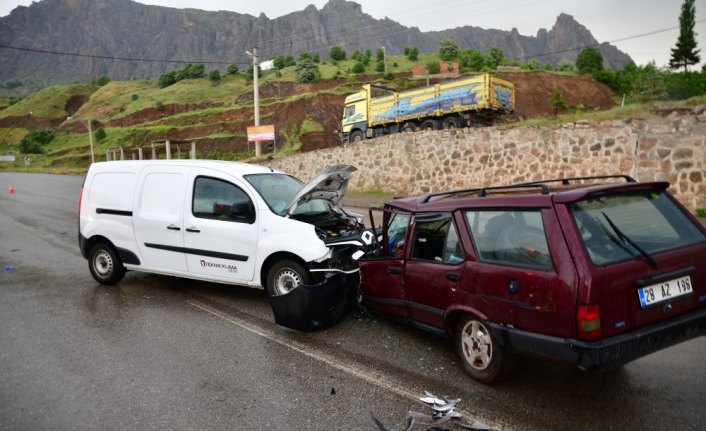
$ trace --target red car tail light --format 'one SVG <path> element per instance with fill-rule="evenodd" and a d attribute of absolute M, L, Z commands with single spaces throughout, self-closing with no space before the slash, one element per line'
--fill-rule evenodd
<path fill-rule="evenodd" d="M 582 340 L 593 340 L 601 337 L 602 333 L 601 330 L 600 307 L 596 304 L 589 305 L 579 305 L 577 312 L 577 326 L 578 338 Z"/>

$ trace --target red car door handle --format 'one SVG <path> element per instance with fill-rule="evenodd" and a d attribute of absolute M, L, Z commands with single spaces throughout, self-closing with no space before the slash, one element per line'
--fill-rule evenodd
<path fill-rule="evenodd" d="M 459 281 L 461 277 L 460 278 L 460 274 L 451 272 L 447 272 L 449 273 L 446 273 L 446 278 L 451 281 Z"/>
<path fill-rule="evenodd" d="M 398 267 L 391 267 L 386 269 L 389 274 L 398 275 L 402 273 L 402 268 Z"/>

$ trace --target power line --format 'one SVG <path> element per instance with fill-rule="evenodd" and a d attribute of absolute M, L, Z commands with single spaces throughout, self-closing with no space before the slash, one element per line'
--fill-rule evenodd
<path fill-rule="evenodd" d="M 680 28 L 678 26 L 668 28 L 635 35 L 613 40 L 606 42 L 588 45 L 567 49 L 550 52 L 541 54 L 530 56 L 521 57 L 520 60 L 524 60 L 541 57 L 575 51 L 587 48 L 591 48 L 598 47 L 604 44 L 608 44 L 630 40 L 661 33 L 674 30 Z M 706 22 L 706 18 L 701 20 L 695 21 L 695 24 L 703 22 Z"/>
<path fill-rule="evenodd" d="M 192 63 L 215 64 L 228 65 L 232 64 L 243 65 L 248 65 L 251 63 L 237 63 L 213 61 L 196 61 L 174 60 L 143 58 L 118 57 L 111 56 L 88 54 L 64 52 L 12 46 L 0 44 L 0 48 L 39 53 L 68 56 L 88 58 L 114 60 L 125 61 L 156 62 L 154 63 L 172 63 L 187 64 Z"/>

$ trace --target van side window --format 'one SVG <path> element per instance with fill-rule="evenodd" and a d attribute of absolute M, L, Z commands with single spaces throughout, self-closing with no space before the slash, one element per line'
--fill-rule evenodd
<path fill-rule="evenodd" d="M 474 243 L 481 261 L 517 266 L 534 267 L 544 269 L 552 269 L 552 263 L 548 248 L 541 212 L 537 210 L 503 211 L 467 211 L 465 215 L 471 232 Z"/>
<path fill-rule="evenodd" d="M 413 240 L 412 258 L 450 264 L 456 264 L 463 261 L 463 250 L 459 241 L 456 229 L 450 214 L 444 213 L 442 214 L 417 214 L 415 217 L 415 226 Z"/>
<path fill-rule="evenodd" d="M 195 181 L 192 205 L 192 212 L 195 217 L 234 221 L 245 221 L 233 216 L 234 210 L 235 209 L 244 205 L 252 205 L 250 198 L 243 190 L 231 183 L 218 179 L 206 177 L 197 177 Z"/>

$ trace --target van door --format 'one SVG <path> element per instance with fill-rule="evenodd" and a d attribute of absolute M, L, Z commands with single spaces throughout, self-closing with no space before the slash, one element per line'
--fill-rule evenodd
<path fill-rule="evenodd" d="M 135 236 L 141 256 L 141 262 L 142 266 L 160 271 L 186 272 L 187 268 L 183 248 L 183 210 L 188 178 L 188 170 L 183 167 L 169 166 L 149 166 L 144 169 L 137 187 L 138 192 L 135 197 L 133 219 Z"/>
<path fill-rule="evenodd" d="M 189 194 L 185 204 L 184 241 L 188 271 L 193 275 L 214 277 L 223 281 L 247 282 L 253 280 L 254 276 L 258 235 L 257 229 L 258 225 L 254 198 L 249 195 L 241 181 L 229 175 L 216 171 L 194 168 L 191 173 Z"/>

